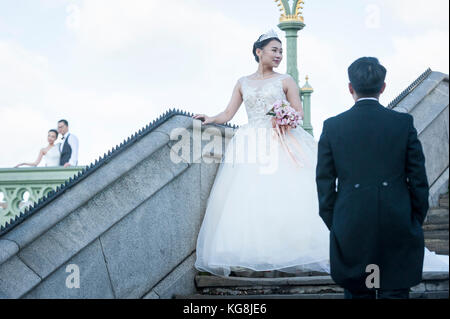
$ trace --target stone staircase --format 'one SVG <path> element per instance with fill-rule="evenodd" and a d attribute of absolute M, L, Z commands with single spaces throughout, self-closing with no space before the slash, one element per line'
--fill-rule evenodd
<path fill-rule="evenodd" d="M 313 272 L 306 272 L 295 276 L 273 271 L 275 272 L 258 273 L 260 278 L 256 278 L 255 273 L 247 277 L 224 277 L 214 276 L 207 273 L 198 273 L 195 278 L 197 293 L 189 295 L 173 295 L 178 299 L 340 299 L 344 298 L 343 288 L 336 285 L 329 274 Z M 439 254 L 449 255 L 449 193 L 440 196 L 438 207 L 430 208 L 423 226 L 426 248 Z M 422 282 L 411 289 L 410 297 L 414 299 L 449 299 L 449 272 L 424 272 Z"/>
<path fill-rule="evenodd" d="M 222 277 L 210 275 L 198 274 L 195 278 L 197 293 L 189 295 L 173 295 L 177 299 L 344 299 L 343 288 L 336 285 L 330 276 L 326 274 L 312 273 L 305 273 L 295 277 L 258 278 L 240 277 Z M 418 285 L 411 288 L 410 297 L 413 299 L 445 299 L 449 298 L 449 276 L 448 272 L 425 272 L 423 275 L 423 281 Z"/>
<path fill-rule="evenodd" d="M 428 249 L 437 253 L 438 254 L 442 254 L 449 255 L 449 193 L 442 195 L 439 199 L 439 207 L 431 208 L 428 213 L 425 221 L 423 227 L 425 240 L 425 244 Z"/>

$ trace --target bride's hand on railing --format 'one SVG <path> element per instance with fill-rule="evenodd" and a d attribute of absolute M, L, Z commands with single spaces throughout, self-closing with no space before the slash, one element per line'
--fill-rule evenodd
<path fill-rule="evenodd" d="M 198 119 L 202 121 L 202 125 L 212 124 L 214 123 L 214 119 L 203 114 L 197 114 L 193 116 L 194 119 Z"/>

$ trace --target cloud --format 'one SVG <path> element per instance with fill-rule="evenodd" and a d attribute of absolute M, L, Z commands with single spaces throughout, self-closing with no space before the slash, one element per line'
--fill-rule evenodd
<path fill-rule="evenodd" d="M 76 33 L 81 44 L 95 50 L 99 50 L 103 54 L 113 54 L 118 51 L 148 46 L 154 46 L 159 47 L 176 43 L 181 47 L 194 49 L 199 45 L 201 50 L 212 42 L 225 42 L 231 38 L 237 41 L 247 33 L 245 29 L 241 28 L 239 23 L 220 12 L 212 10 L 202 5 L 197 1 L 144 1 L 132 0 L 128 1 L 116 0 L 88 0 L 83 2 L 78 6 L 72 6 L 72 10 L 78 16 L 79 28 L 73 28 Z"/>
<path fill-rule="evenodd" d="M 449 44 L 448 33 L 441 30 L 431 29 L 421 34 L 413 37 L 395 36 L 392 39 L 394 50 L 392 55 L 386 55 L 383 59 L 385 64 L 388 68 L 387 81 L 389 85 L 386 89 L 385 97 L 391 100 L 397 96 L 402 91 L 414 80 L 429 67 L 434 71 L 449 73 L 449 63 L 448 59 L 449 53 Z"/>
<path fill-rule="evenodd" d="M 441 28 L 446 25 L 448 30 L 449 18 L 449 0 L 434 0 L 430 1 L 414 0 L 382 0 L 381 2 L 386 11 L 392 12 L 395 17 L 401 22 L 411 26 L 420 26 L 428 28 L 431 27 L 437 27 Z"/>
<path fill-rule="evenodd" d="M 257 65 L 251 53 L 252 44 L 261 33 L 273 26 L 277 19 L 276 8 L 273 4 L 262 4 L 255 9 L 253 1 L 236 4 L 232 2 L 223 3 L 200 0 L 185 1 L 91 0 L 45 0 L 37 5 L 51 11 L 55 18 L 44 29 L 36 29 L 36 36 L 48 41 L 54 36 L 61 36 L 54 47 L 39 48 L 31 39 L 13 37 L 11 41 L 0 40 L 0 117 L 5 124 L 0 127 L 0 135 L 11 137 L 3 142 L 3 149 L 10 150 L 0 157 L 0 166 L 10 166 L 21 160 L 34 160 L 38 150 L 46 144 L 46 132 L 61 118 L 68 118 L 72 132 L 80 138 L 80 163 L 87 164 L 170 108 L 180 108 L 191 112 L 215 115 L 225 109 L 238 78 L 255 72 Z M 320 136 L 323 120 L 346 110 L 353 102 L 347 91 L 346 67 L 356 55 L 377 50 L 381 61 L 389 67 L 388 88 L 383 98 L 386 103 L 398 94 L 429 66 L 438 71 L 448 71 L 448 32 L 440 25 L 448 22 L 448 14 L 439 9 L 440 0 L 436 0 L 422 4 L 416 1 L 403 3 L 403 8 L 395 1 L 380 0 L 381 27 L 377 29 L 349 32 L 350 28 L 328 30 L 340 21 L 341 13 L 352 16 L 365 13 L 348 10 L 337 12 L 336 17 L 324 15 L 317 3 L 316 17 L 310 11 L 308 28 L 299 32 L 299 54 L 298 61 L 301 86 L 307 74 L 315 91 L 312 96 L 312 122 L 316 139 Z M 231 123 L 242 124 L 247 120 L 244 103 Z M 352 38 L 362 34 L 374 37 L 357 44 Z M 277 72 L 285 72 L 286 57 Z M 19 29 L 14 23 L 9 22 L 10 30 Z M 58 31 L 50 36 L 47 28 Z M 390 28 L 388 12 L 394 22 Z M 278 30 L 283 39 L 285 48 L 284 32 Z M 26 34 L 27 26 L 21 26 Z"/>
<path fill-rule="evenodd" d="M 48 80 L 48 62 L 47 58 L 24 49 L 20 46 L 13 43 L 0 40 L 0 67 L 1 71 L 0 80 L 0 108 L 6 107 L 18 103 L 22 103 L 30 97 L 39 99 L 43 91 Z"/>
<path fill-rule="evenodd" d="M 304 77 L 309 74 L 309 83 L 313 87 L 314 91 L 311 98 L 311 119 L 315 138 L 320 137 L 323 121 L 346 110 L 353 102 L 347 88 L 348 78 L 347 80 L 346 66 L 339 60 L 339 56 L 336 52 L 336 48 L 322 39 L 309 32 L 299 33 L 301 45 L 299 52 L 298 61 L 300 76 L 300 86 L 303 86 L 305 82 Z"/>
<path fill-rule="evenodd" d="M 47 140 L 47 133 L 49 129 L 56 127 L 54 123 L 40 111 L 32 107 L 21 105 L 15 105 L 9 108 L 0 107 L 0 134 L 2 137 L 2 153 L 0 158 L 2 167 L 12 167 L 22 162 L 32 162 L 36 160 L 40 149 L 48 145 Z M 43 162 L 38 166 L 44 166 Z"/>
<path fill-rule="evenodd" d="M 253 72 L 256 64 L 252 59 L 250 47 L 256 32 L 250 28 L 244 28 L 237 22 L 218 12 L 192 4 L 188 6 L 181 1 L 177 4 L 163 4 L 156 10 L 154 4 L 145 2 L 102 1 L 90 0 L 75 6 L 71 4 L 66 7 L 66 27 L 77 35 L 78 45 L 73 52 L 77 66 L 72 70 L 68 64 L 66 72 L 55 73 L 45 57 L 36 55 L 17 44 L 7 46 L 8 50 L 2 50 L 0 68 L 14 63 L 1 77 L 9 86 L 2 95 L 8 98 L 8 110 L 2 113 L 2 118 L 11 119 L 11 123 L 20 122 L 21 113 L 40 119 L 36 121 L 28 120 L 22 128 L 5 126 L 0 129 L 3 136 L 11 131 L 15 141 L 29 141 L 35 150 L 45 146 L 46 133 L 61 117 L 69 120 L 71 130 L 80 139 L 80 164 L 87 164 L 170 108 L 186 109 L 192 112 L 205 112 L 214 115 L 224 110 L 229 99 L 235 82 L 247 70 Z M 2 156 L 1 165 L 11 166 L 17 162 L 17 153 L 9 153 Z M 241 110 L 232 123 L 243 123 L 246 119 L 245 111 Z M 22 152 L 20 158 L 33 156 L 34 152 Z M 162 17 L 161 10 L 174 14 Z M 27 110 L 33 110 L 41 115 L 37 116 Z M 29 134 L 35 137 L 32 141 L 27 138 Z"/>

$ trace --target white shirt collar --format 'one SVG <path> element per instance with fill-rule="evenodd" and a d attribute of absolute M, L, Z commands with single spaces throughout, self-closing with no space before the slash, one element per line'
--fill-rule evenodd
<path fill-rule="evenodd" d="M 65 140 L 68 136 L 70 134 L 69 130 L 65 135 L 62 136 L 62 139 L 64 136 L 64 140 L 63 138 L 62 141 L 66 141 Z"/>
<path fill-rule="evenodd" d="M 369 97 L 367 98 L 360 98 L 355 102 L 358 102 L 364 100 L 372 100 L 379 101 L 379 99 L 373 97 Z"/>

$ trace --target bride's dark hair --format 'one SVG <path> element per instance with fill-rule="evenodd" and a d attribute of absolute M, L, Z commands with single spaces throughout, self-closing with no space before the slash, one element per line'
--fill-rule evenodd
<path fill-rule="evenodd" d="M 263 36 L 262 34 L 254 44 L 253 47 L 253 54 L 255 58 L 256 62 L 260 63 L 259 62 L 259 58 L 256 53 L 256 51 L 259 47 L 259 49 L 263 49 L 273 40 L 275 40 L 279 42 L 279 43 L 283 43 L 282 42 L 279 38 L 275 37 L 269 38 L 265 40 L 261 41 L 258 40 Z"/>
<path fill-rule="evenodd" d="M 53 129 L 51 129 L 47 132 L 54 132 L 56 134 L 56 138 L 58 138 L 58 134 L 57 130 Z"/>

